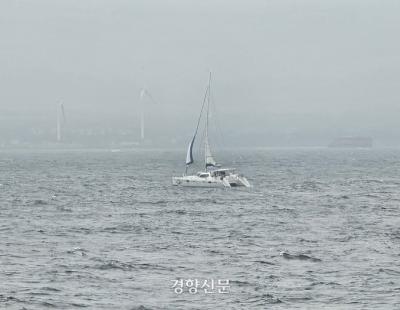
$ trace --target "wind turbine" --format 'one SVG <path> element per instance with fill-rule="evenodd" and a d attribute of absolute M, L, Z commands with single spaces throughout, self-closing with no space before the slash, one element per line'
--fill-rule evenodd
<path fill-rule="evenodd" d="M 141 141 L 143 142 L 145 138 L 145 109 L 144 100 L 146 96 L 153 104 L 157 104 L 157 103 L 152 96 L 145 87 L 143 87 L 140 92 L 140 133 Z"/>
<path fill-rule="evenodd" d="M 62 134 L 63 128 L 66 122 L 64 107 L 63 103 L 60 103 L 58 107 L 57 105 L 57 141 L 60 142 L 62 141 Z"/>

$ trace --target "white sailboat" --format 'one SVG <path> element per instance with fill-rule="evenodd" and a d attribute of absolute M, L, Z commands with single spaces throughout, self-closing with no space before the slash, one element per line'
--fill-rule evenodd
<path fill-rule="evenodd" d="M 173 177 L 172 180 L 173 185 L 178 186 L 203 187 L 230 187 L 239 186 L 250 187 L 251 185 L 245 177 L 237 173 L 235 169 L 231 168 L 221 168 L 221 165 L 217 164 L 212 154 L 209 142 L 208 135 L 209 112 L 210 102 L 211 80 L 211 74 L 210 72 L 208 87 L 207 87 L 200 114 L 194 135 L 189 144 L 186 157 L 186 166 L 185 173 L 180 177 Z M 205 105 L 206 106 L 204 146 L 205 164 L 205 170 L 201 171 L 194 175 L 187 175 L 188 167 L 194 163 L 193 154 L 193 148 L 199 128 L 200 123 Z"/>

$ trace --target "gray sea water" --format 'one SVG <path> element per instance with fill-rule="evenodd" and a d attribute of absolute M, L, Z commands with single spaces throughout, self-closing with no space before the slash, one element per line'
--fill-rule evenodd
<path fill-rule="evenodd" d="M 117 153 L 106 151 L 2 151 L 0 157 L 0 308 L 21 309 L 76 309 L 84 307 L 91 309 L 400 309 L 400 149 L 350 150 L 316 149 L 255 149 L 222 152 L 219 157 L 244 173 L 253 185 L 251 189 L 225 189 L 179 188 L 171 186 L 171 175 L 183 173 L 183 151 L 124 151 Z M 179 279 L 208 280 L 230 280 L 227 293 L 214 292 L 209 294 L 200 289 L 194 294 L 185 291 L 181 294 L 174 293 L 174 281 Z"/>

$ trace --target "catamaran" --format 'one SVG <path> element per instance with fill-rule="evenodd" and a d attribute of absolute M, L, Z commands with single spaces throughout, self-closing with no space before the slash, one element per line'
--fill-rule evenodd
<path fill-rule="evenodd" d="M 229 187 L 240 186 L 249 187 L 251 186 L 247 179 L 242 175 L 238 174 L 234 168 L 222 168 L 221 165 L 216 162 L 211 152 L 208 136 L 209 110 L 210 106 L 211 78 L 211 72 L 210 74 L 208 84 L 204 98 L 194 134 L 189 144 L 186 157 L 186 164 L 185 173 L 180 177 L 172 177 L 172 181 L 173 185 L 178 186 L 201 187 Z M 205 106 L 206 106 L 205 119 L 204 151 L 205 157 L 205 167 L 204 171 L 201 171 L 194 175 L 187 175 L 188 169 L 194 162 L 193 153 L 193 148 L 199 128 Z"/>

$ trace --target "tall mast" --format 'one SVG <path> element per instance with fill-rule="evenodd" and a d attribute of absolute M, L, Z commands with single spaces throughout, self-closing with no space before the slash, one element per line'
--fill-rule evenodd
<path fill-rule="evenodd" d="M 207 106 L 205 133 L 205 168 L 207 171 L 207 166 L 209 154 L 210 153 L 209 149 L 208 132 L 209 113 L 210 98 L 211 88 L 211 71 L 209 75 L 208 87 Z"/>
<path fill-rule="evenodd" d="M 207 172 L 207 168 L 211 166 L 212 167 L 216 167 L 217 165 L 216 161 L 215 160 L 212 155 L 209 143 L 208 134 L 209 113 L 209 110 L 211 98 L 211 72 L 210 72 L 208 89 L 207 98 L 207 111 L 205 129 L 205 140 L 204 138 L 205 144 L 205 149 L 204 147 L 205 153 L 205 169 Z"/>

